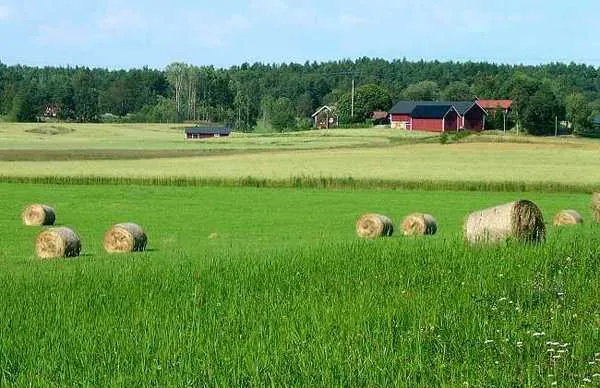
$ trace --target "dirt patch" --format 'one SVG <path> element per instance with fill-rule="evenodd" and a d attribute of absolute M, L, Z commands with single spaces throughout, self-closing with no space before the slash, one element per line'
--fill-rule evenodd
<path fill-rule="evenodd" d="M 25 132 L 36 134 L 47 135 L 57 135 L 68 134 L 76 131 L 72 128 L 63 126 L 54 125 L 52 126 L 42 126 L 25 130 Z"/>

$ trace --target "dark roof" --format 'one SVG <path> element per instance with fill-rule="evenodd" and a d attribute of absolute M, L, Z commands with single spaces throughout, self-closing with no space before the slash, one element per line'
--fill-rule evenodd
<path fill-rule="evenodd" d="M 185 133 L 188 134 L 208 134 L 212 135 L 216 134 L 223 135 L 229 135 L 231 131 L 231 129 L 226 127 L 188 127 L 190 128 L 185 128 Z"/>
<path fill-rule="evenodd" d="M 410 115 L 414 118 L 443 118 L 449 111 L 453 109 L 453 105 L 444 105 L 438 104 L 440 105 L 417 105 Z"/>
<path fill-rule="evenodd" d="M 411 114 L 417 105 L 421 104 L 425 104 L 428 102 L 416 101 L 399 101 L 391 108 L 390 113 L 391 114 Z"/>
<path fill-rule="evenodd" d="M 474 101 L 400 101 L 394 105 L 390 111 L 391 114 L 410 114 L 414 116 L 414 112 L 415 108 L 422 106 L 453 106 L 462 117 L 475 103 Z"/>

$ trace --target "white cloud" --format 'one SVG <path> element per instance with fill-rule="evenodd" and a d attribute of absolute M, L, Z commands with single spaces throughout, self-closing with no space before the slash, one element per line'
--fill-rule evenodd
<path fill-rule="evenodd" d="M 4 21 L 9 19 L 11 15 L 11 10 L 6 6 L 0 6 L 0 21 Z"/>
<path fill-rule="evenodd" d="M 195 32 L 192 36 L 200 46 L 207 48 L 218 48 L 226 46 L 235 36 L 247 30 L 251 27 L 251 23 L 245 16 L 234 14 L 224 19 L 212 18 L 206 18 L 209 19 L 199 23 L 194 19 L 190 20 L 190 29 Z"/>
<path fill-rule="evenodd" d="M 49 44 L 55 44 L 79 42 L 87 41 L 90 36 L 89 32 L 85 29 L 78 26 L 66 24 L 62 24 L 60 25 L 43 25 L 38 28 L 38 33 L 37 40 L 42 43 Z"/>
<path fill-rule="evenodd" d="M 142 15 L 137 11 L 129 9 L 117 9 L 107 12 L 98 22 L 98 26 L 101 31 L 111 33 L 121 33 L 127 31 L 141 29 L 145 27 L 146 23 Z"/>

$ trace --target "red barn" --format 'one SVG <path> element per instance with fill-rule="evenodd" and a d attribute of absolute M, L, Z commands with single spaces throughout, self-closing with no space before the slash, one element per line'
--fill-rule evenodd
<path fill-rule="evenodd" d="M 438 102 L 424 101 L 400 101 L 390 110 L 391 124 L 392 128 L 399 128 L 412 130 L 431 131 L 435 132 L 458 131 L 462 129 L 481 131 L 485 129 L 485 121 L 487 113 L 477 102 L 469 101 L 442 101 Z"/>

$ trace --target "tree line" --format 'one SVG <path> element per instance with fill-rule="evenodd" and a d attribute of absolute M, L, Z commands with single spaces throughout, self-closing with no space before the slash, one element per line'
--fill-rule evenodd
<path fill-rule="evenodd" d="M 554 133 L 556 121 L 568 121 L 570 130 L 583 134 L 591 129 L 591 118 L 600 113 L 600 69 L 588 65 L 554 63 L 534 66 L 465 62 L 411 61 L 363 58 L 354 60 L 281 64 L 246 63 L 226 69 L 173 62 L 163 70 L 146 68 L 126 70 L 91 69 L 84 67 L 46 67 L 8 66 L 0 63 L 0 120 L 30 122 L 51 114 L 60 120 L 84 122 L 181 122 L 186 120 L 225 123 L 240 131 L 251 131 L 260 123 L 279 131 L 309 128 L 311 114 L 321 105 L 336 105 L 342 125 L 360 124 L 369 120 L 369 113 L 376 110 L 387 110 L 399 99 L 420 100 L 514 99 L 512 123 L 518 122 L 532 134 Z M 500 121 L 491 117 L 488 125 L 499 127 Z M 353 82 L 356 87 L 353 100 L 351 92 Z"/>

